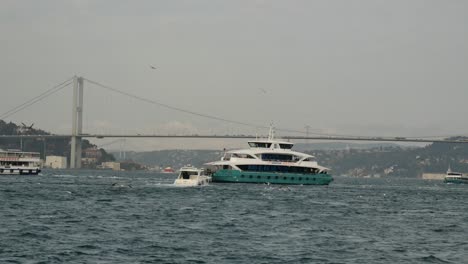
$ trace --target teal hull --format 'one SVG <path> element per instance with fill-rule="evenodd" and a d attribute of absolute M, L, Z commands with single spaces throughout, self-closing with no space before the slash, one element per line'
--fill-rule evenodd
<path fill-rule="evenodd" d="M 464 179 L 445 179 L 444 182 L 446 183 L 461 184 L 468 184 L 468 180 Z"/>
<path fill-rule="evenodd" d="M 265 183 L 276 184 L 299 185 L 328 185 L 333 179 L 331 175 L 327 174 L 308 174 L 286 173 L 264 172 L 252 172 L 248 171 L 228 170 L 217 170 L 212 176 L 212 181 L 215 182 L 246 183 Z"/>

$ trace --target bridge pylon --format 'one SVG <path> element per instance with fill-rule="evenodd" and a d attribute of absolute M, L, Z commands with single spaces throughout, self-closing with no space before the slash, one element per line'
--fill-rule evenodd
<path fill-rule="evenodd" d="M 82 148 L 82 138 L 78 135 L 82 134 L 83 112 L 83 90 L 84 86 L 83 77 L 74 76 L 73 83 L 73 90 L 72 113 L 72 128 L 70 164 L 70 169 L 77 169 L 81 168 Z"/>

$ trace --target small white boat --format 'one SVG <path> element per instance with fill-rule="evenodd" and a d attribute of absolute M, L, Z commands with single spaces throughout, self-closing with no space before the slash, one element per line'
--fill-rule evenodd
<path fill-rule="evenodd" d="M 204 170 L 202 169 L 198 169 L 194 167 L 190 166 L 186 166 L 188 167 L 182 167 L 179 174 L 178 178 L 175 180 L 174 185 L 179 186 L 198 186 L 207 185 L 211 181 L 211 177 L 206 175 L 204 175 Z"/>

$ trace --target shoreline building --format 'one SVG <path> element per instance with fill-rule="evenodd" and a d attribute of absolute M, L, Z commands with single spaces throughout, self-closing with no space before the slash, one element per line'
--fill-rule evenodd
<path fill-rule="evenodd" d="M 67 157 L 59 156 L 46 156 L 46 159 L 44 165 L 45 167 L 55 169 L 66 169 L 67 167 Z"/>

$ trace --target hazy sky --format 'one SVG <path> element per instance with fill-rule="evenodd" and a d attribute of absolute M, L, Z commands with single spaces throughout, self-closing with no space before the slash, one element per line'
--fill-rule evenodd
<path fill-rule="evenodd" d="M 0 5 L 0 38 L 1 114 L 76 74 L 121 90 L 189 110 L 244 122 L 267 125 L 272 121 L 279 127 L 300 130 L 310 124 L 311 131 L 357 135 L 419 136 L 468 134 L 468 5 L 468 1 L 393 0 L 256 1 L 252 0 L 238 1 L 132 1 L 110 0 L 39 1 L 1 0 Z M 255 129 L 202 118 L 147 104 L 85 84 L 84 132 L 147 133 L 256 133 Z M 71 88 L 55 94 L 35 106 L 9 117 L 7 121 L 31 123 L 56 133 L 68 133 L 71 126 Z M 164 148 L 171 144 L 195 147 L 214 146 L 225 143 L 209 141 L 164 142 L 152 140 L 132 143 L 135 148 Z M 149 65 L 157 66 L 155 71 Z"/>

